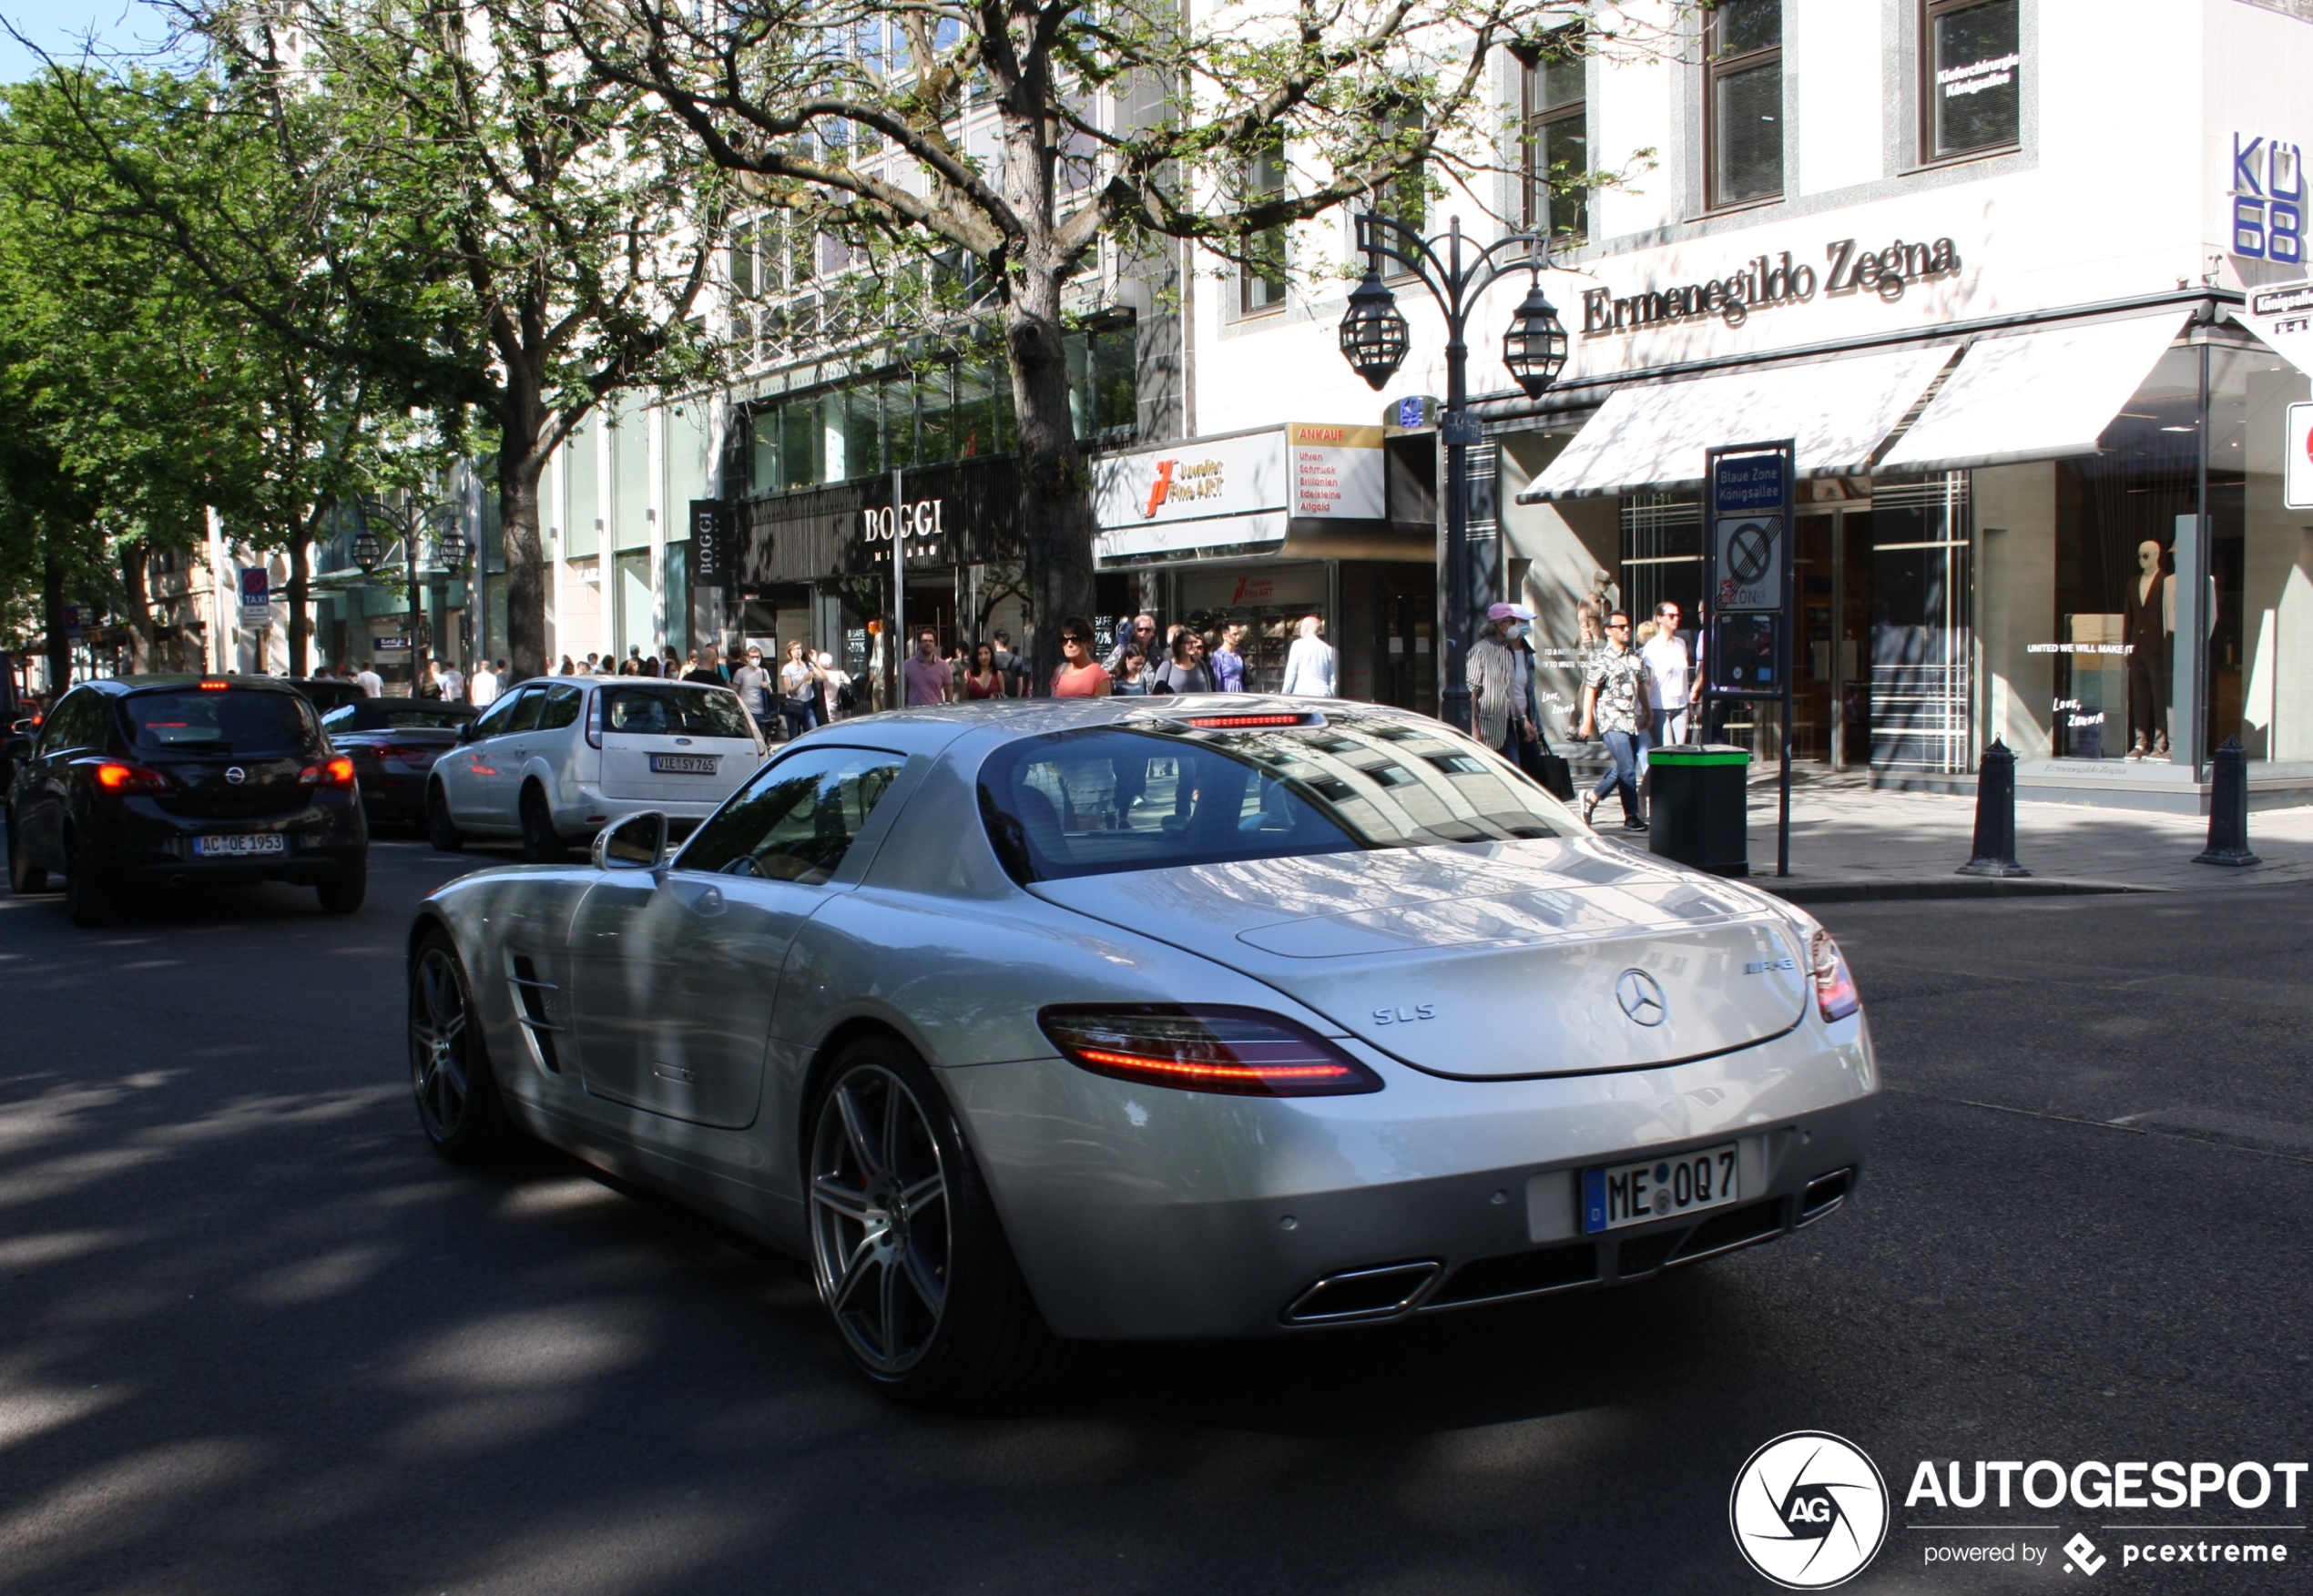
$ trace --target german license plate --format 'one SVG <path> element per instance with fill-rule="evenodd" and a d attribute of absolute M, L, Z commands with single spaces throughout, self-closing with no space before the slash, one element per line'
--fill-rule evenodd
<path fill-rule="evenodd" d="M 719 756 L 672 755 L 654 754 L 649 757 L 649 768 L 654 773 L 714 775 L 718 770 Z"/>
<path fill-rule="evenodd" d="M 1642 1162 L 1587 1170 L 1584 1176 L 1583 1215 L 1585 1232 L 1594 1234 L 1733 1204 L 1738 1200 L 1737 1144 L 1727 1144 Z"/>
<path fill-rule="evenodd" d="M 199 835 L 192 840 L 195 856 L 203 858 L 244 857 L 286 853 L 286 839 L 280 833 Z"/>

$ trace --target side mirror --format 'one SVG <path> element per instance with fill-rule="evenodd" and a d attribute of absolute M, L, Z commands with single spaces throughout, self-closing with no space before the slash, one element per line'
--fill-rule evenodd
<path fill-rule="evenodd" d="M 459 726 L 456 736 L 456 741 L 461 745 L 470 743 L 475 740 L 478 734 L 476 729 L 480 723 L 478 719 L 464 721 Z"/>
<path fill-rule="evenodd" d="M 667 818 L 658 811 L 644 811 L 626 817 L 597 834 L 592 847 L 592 863 L 597 870 L 654 869 L 663 859 L 667 843 Z"/>

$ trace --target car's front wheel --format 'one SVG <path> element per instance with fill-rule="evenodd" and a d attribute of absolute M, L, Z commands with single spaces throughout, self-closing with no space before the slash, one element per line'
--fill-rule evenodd
<path fill-rule="evenodd" d="M 923 1062 L 893 1038 L 855 1042 L 838 1058 L 816 1103 L 808 1170 L 813 1268 L 817 1286 L 853 1366 L 893 1398 L 919 1406 L 983 1400 L 1034 1382 L 1056 1366 L 1058 1349 L 1027 1291 L 1002 1231 L 990 1195 L 943 1090 Z"/>
<path fill-rule="evenodd" d="M 30 862 L 18 832 L 12 807 L 8 809 L 6 822 L 6 844 L 9 859 L 9 873 L 11 890 L 17 895 L 39 894 L 48 889 L 47 871 Z"/>
<path fill-rule="evenodd" d="M 464 839 L 452 818 L 444 788 L 439 781 L 429 785 L 426 802 L 426 822 L 429 843 L 436 851 L 455 852 L 464 850 Z"/>
<path fill-rule="evenodd" d="M 423 935 L 410 967 L 408 1036 L 413 1091 L 423 1129 L 434 1150 L 452 1162 L 473 1163 L 487 1159 L 504 1144 L 510 1126 L 474 1017 L 470 986 L 453 942 L 438 928 Z"/>

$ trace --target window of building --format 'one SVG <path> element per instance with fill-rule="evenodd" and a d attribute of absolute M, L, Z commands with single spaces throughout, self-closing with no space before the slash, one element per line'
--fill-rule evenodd
<path fill-rule="evenodd" d="M 1249 314 L 1280 308 L 1285 301 L 1288 269 L 1288 229 L 1280 225 L 1248 235 L 1245 240 L 1245 258 L 1240 266 L 1240 311 Z M 1282 197 L 1286 189 L 1286 168 L 1282 148 L 1264 152 L 1248 163 L 1246 175 L 1246 198 L 1253 205 Z"/>
<path fill-rule="evenodd" d="M 1579 240 L 1588 236 L 1586 56 L 1582 32 L 1571 28 L 1555 31 L 1544 40 L 1540 56 L 1525 69 L 1525 227 L 1557 240 Z"/>
<path fill-rule="evenodd" d="M 1705 124 L 1709 205 L 1715 208 L 1778 197 L 1783 189 L 1782 59 L 1782 0 L 1721 0 L 1705 14 Z"/>
<path fill-rule="evenodd" d="M 2023 64 L 2020 50 L 2019 0 L 1922 0 L 1922 157 L 1929 161 L 1975 155 L 2015 145 L 2019 139 Z"/>

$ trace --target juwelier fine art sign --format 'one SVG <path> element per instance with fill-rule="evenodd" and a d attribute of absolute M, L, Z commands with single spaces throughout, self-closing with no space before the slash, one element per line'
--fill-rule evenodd
<path fill-rule="evenodd" d="M 1926 242 L 1896 239 L 1879 249 L 1860 249 L 1855 239 L 1837 239 L 1826 246 L 1823 272 L 1783 251 L 1778 255 L 1760 254 L 1722 278 L 1617 296 L 1612 288 L 1603 287 L 1583 292 L 1583 333 L 1590 337 L 1626 334 L 1678 322 L 1716 318 L 1730 328 L 1741 326 L 1753 312 L 1813 301 L 1819 291 L 1827 300 L 1870 292 L 1888 303 L 1900 300 L 1911 285 L 1955 276 L 1963 263 L 1953 239 L 1947 237 Z"/>

